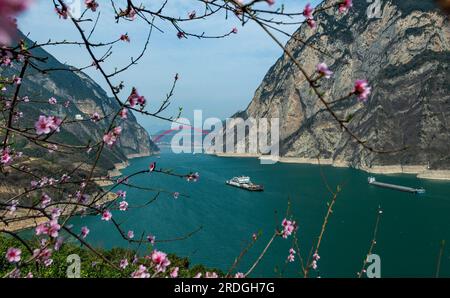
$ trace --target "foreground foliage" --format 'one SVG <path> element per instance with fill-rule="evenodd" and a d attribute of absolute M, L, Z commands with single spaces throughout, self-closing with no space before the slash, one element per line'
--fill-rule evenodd
<path fill-rule="evenodd" d="M 73 262 L 67 262 L 67 257 L 74 254 L 78 255 L 81 261 L 80 268 L 80 277 L 85 278 L 127 278 L 131 276 L 133 272 L 137 270 L 141 263 L 150 268 L 151 261 L 141 257 L 134 265 L 133 260 L 136 251 L 120 248 L 114 248 L 110 250 L 96 249 L 108 260 L 119 267 L 120 263 L 123 259 L 123 256 L 129 256 L 129 264 L 125 269 L 117 270 L 113 268 L 105 262 L 101 260 L 89 250 L 75 243 L 66 243 L 57 251 L 52 254 L 52 266 L 38 265 L 33 262 L 21 267 L 20 272 L 15 272 L 15 265 L 9 262 L 5 256 L 9 247 L 16 247 L 22 250 L 21 258 L 27 259 L 33 256 L 21 242 L 11 237 L 0 236 L 0 275 L 3 277 L 25 277 L 60 278 L 66 278 L 68 269 Z M 201 273 L 203 277 L 209 272 L 216 272 L 220 275 L 224 275 L 218 270 L 208 269 L 201 265 L 196 265 L 192 266 L 187 258 L 182 258 L 169 254 L 168 256 L 174 268 L 179 267 L 178 277 L 193 277 Z"/>

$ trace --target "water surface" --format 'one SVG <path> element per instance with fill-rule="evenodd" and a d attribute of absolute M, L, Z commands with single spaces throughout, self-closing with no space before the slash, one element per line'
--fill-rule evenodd
<path fill-rule="evenodd" d="M 379 205 L 383 210 L 375 252 L 381 256 L 381 272 L 383 277 L 434 277 L 441 240 L 446 240 L 448 244 L 442 260 L 441 276 L 450 277 L 450 218 L 450 183 L 418 179 L 413 175 L 374 175 L 380 181 L 415 187 L 424 187 L 428 193 L 420 196 L 367 185 L 367 173 L 352 169 L 312 165 L 278 163 L 273 165 L 261 165 L 256 158 L 229 158 L 198 154 L 174 154 L 170 152 L 162 152 L 160 158 L 154 156 L 132 160 L 129 167 L 122 171 L 126 175 L 147 168 L 150 162 L 156 161 L 159 167 L 170 168 L 179 173 L 200 172 L 200 180 L 195 183 L 178 178 L 154 173 L 133 177 L 130 182 L 138 186 L 166 189 L 171 192 L 161 194 L 155 202 L 144 208 L 132 209 L 126 212 L 114 211 L 113 216 L 121 222 L 125 230 L 133 230 L 137 236 L 144 232 L 156 235 L 157 239 L 168 239 L 184 235 L 202 226 L 202 230 L 185 240 L 158 244 L 156 248 L 190 258 L 191 262 L 227 270 L 255 232 L 261 231 L 262 235 L 256 245 L 244 258 L 239 269 L 243 271 L 254 261 L 283 218 L 289 201 L 292 205 L 292 212 L 299 225 L 299 236 L 303 256 L 308 256 L 312 244 L 319 234 L 330 196 L 321 174 L 325 175 L 330 186 L 342 185 L 343 190 L 337 199 L 334 211 L 324 237 L 320 253 L 319 270 L 312 276 L 333 277 L 355 277 L 369 248 Z M 281 239 L 276 240 L 252 276 L 281 276 L 298 276 L 299 263 L 284 264 L 293 241 Z M 98 216 L 72 220 L 74 229 L 78 230 L 85 224 L 92 230 L 88 237 L 94 245 L 108 248 L 119 246 L 129 247 L 128 242 L 122 239 L 110 223 L 102 221 Z M 249 175 L 254 182 L 265 185 L 265 192 L 250 192 L 225 185 L 225 180 L 238 175 Z M 155 193 L 131 188 L 120 187 L 128 192 L 127 199 L 131 205 L 147 203 Z M 174 199 L 170 193 L 175 191 L 188 196 Z"/>

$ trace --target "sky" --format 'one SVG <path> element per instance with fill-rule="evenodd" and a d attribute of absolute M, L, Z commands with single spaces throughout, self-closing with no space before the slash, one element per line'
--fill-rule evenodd
<path fill-rule="evenodd" d="M 239 32 L 223 39 L 199 39 L 192 37 L 179 40 L 176 35 L 177 31 L 166 21 L 157 20 L 155 24 L 161 31 L 153 30 L 147 52 L 137 65 L 112 80 L 117 84 L 123 80 L 126 87 L 121 96 L 124 100 L 133 86 L 148 99 L 147 110 L 154 111 L 169 91 L 175 74 L 179 74 L 180 79 L 177 84 L 171 107 L 166 111 L 165 116 L 177 115 L 178 107 L 183 107 L 182 116 L 192 120 L 195 109 L 202 110 L 203 118 L 210 117 L 225 119 L 240 110 L 244 110 L 250 102 L 256 89 L 269 69 L 282 54 L 282 50 L 255 24 L 250 22 L 243 27 L 233 15 L 226 19 L 224 13 L 205 20 L 183 23 L 183 29 L 201 34 L 218 35 L 228 32 L 235 26 Z M 137 57 L 142 49 L 150 29 L 149 25 L 139 19 L 133 22 L 115 22 L 110 1 L 98 0 L 100 16 L 97 28 L 92 36 L 91 42 L 107 41 L 115 39 L 127 32 L 132 42 L 115 45 L 112 55 L 103 66 L 109 71 L 129 63 L 131 57 Z M 33 40 L 43 42 L 49 40 L 80 40 L 79 34 L 69 20 L 59 19 L 50 0 L 35 0 L 30 9 L 18 19 L 18 27 Z M 62 62 L 79 67 L 86 66 L 92 62 L 84 47 L 64 45 L 44 48 Z M 164 11 L 174 16 L 186 17 L 190 11 L 196 10 L 199 15 L 202 10 L 194 0 L 171 0 Z M 134 113 L 140 123 L 151 133 L 170 127 L 171 123 Z M 304 1 L 300 0 L 277 0 L 273 8 L 284 5 L 285 11 L 300 12 L 308 1 L 315 7 L 321 0 Z M 85 72 L 107 91 L 106 84 L 99 72 L 92 68 Z M 162 0 L 142 1 L 149 8 L 154 8 Z M 89 32 L 93 22 L 87 22 L 81 25 Z M 282 28 L 291 33 L 297 29 L 297 25 Z M 118 7 L 124 7 L 124 1 L 115 1 Z M 286 36 L 276 35 L 281 41 L 286 42 Z M 98 57 L 107 50 L 95 51 Z M 96 14 L 90 12 L 88 16 L 95 20 Z M 264 2 L 260 6 L 268 7 Z"/>

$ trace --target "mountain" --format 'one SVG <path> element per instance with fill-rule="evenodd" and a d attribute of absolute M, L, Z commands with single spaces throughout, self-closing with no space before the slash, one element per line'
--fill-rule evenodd
<path fill-rule="evenodd" d="M 334 164 L 366 169 L 393 166 L 442 170 L 450 170 L 450 51 L 450 31 L 447 16 L 430 0 L 399 0 L 381 1 L 381 18 L 369 18 L 367 12 L 370 4 L 365 0 L 353 0 L 353 6 L 347 14 L 340 14 L 337 9 L 330 9 L 317 13 L 318 29 L 313 31 L 304 23 L 295 33 L 286 46 L 309 74 L 314 73 L 317 64 L 324 61 L 334 73 L 332 79 L 320 81 L 320 89 L 325 91 L 325 98 L 332 100 L 341 98 L 350 92 L 356 79 L 367 79 L 372 87 L 372 93 L 366 103 L 360 103 L 355 97 L 335 104 L 333 108 L 342 119 L 351 119 L 348 126 L 351 131 L 370 146 L 378 149 L 398 152 L 387 154 L 378 154 L 365 149 L 340 128 L 338 124 L 310 90 L 309 85 L 297 68 L 285 54 L 270 68 L 245 111 L 237 113 L 234 117 L 280 117 L 280 152 L 283 157 L 316 158 L 328 159 Z M 303 44 L 299 39 L 327 52 L 331 57 Z M 337 1 L 326 0 L 318 6 L 325 7 Z"/>
<path fill-rule="evenodd" d="M 19 104 L 19 109 L 24 115 L 21 121 L 23 126 L 33 127 L 39 115 L 52 115 L 73 120 L 77 117 L 86 120 L 64 125 L 60 133 L 55 134 L 52 138 L 54 140 L 76 145 L 94 144 L 99 141 L 110 124 L 111 116 L 95 123 L 90 120 L 92 114 L 96 112 L 102 117 L 118 111 L 119 105 L 114 98 L 109 97 L 105 91 L 92 79 L 83 72 L 63 71 L 50 71 L 43 73 L 29 67 L 22 82 L 20 97 L 28 96 L 32 102 Z M 127 120 L 121 122 L 122 132 L 118 141 L 111 149 L 106 146 L 99 162 L 99 170 L 104 173 L 108 170 L 114 168 L 114 164 L 124 162 L 130 157 L 150 155 L 153 151 L 158 150 L 151 140 L 145 129 L 138 124 L 133 114 L 129 111 Z M 69 163 L 74 164 L 79 161 L 86 161 L 87 152 L 77 152 L 69 156 L 61 154 L 50 153 L 46 150 L 29 143 L 20 144 L 26 156 L 37 156 L 54 162 Z M 47 52 L 40 48 L 32 49 L 32 54 L 37 57 L 46 58 L 45 62 L 32 61 L 38 69 L 75 69 L 60 62 Z M 33 42 L 20 33 L 20 37 L 29 47 Z M 59 102 L 55 105 L 50 105 L 47 100 L 51 97 L 55 97 Z M 13 69 L 3 71 L 18 73 L 20 65 L 16 65 Z M 88 162 L 92 162 L 95 158 L 94 149 L 89 158 Z M 39 103 L 32 104 L 33 100 Z M 63 105 L 68 102 L 68 106 Z"/>

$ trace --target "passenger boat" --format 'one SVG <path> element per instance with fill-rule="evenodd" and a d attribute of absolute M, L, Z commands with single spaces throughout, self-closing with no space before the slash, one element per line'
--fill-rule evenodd
<path fill-rule="evenodd" d="M 244 189 L 250 191 L 263 191 L 264 189 L 262 185 L 258 185 L 251 182 L 250 177 L 246 176 L 238 176 L 240 177 L 235 177 L 225 182 L 228 185 Z"/>

